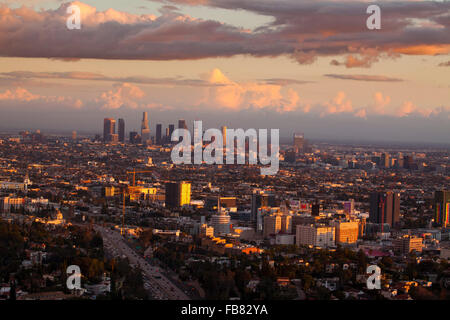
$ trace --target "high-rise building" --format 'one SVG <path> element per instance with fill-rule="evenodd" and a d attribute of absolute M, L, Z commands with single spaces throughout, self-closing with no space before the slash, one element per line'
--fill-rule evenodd
<path fill-rule="evenodd" d="M 390 157 L 389 153 L 383 153 L 381 157 L 381 163 L 380 163 L 382 168 L 390 168 Z"/>
<path fill-rule="evenodd" d="M 140 137 L 138 133 L 139 132 L 132 131 L 129 133 L 129 137 L 130 143 L 135 144 L 136 144 L 140 142 Z"/>
<path fill-rule="evenodd" d="M 184 119 L 180 119 L 178 122 L 178 128 L 181 129 L 185 129 L 187 130 L 188 128 L 186 124 L 186 121 Z"/>
<path fill-rule="evenodd" d="M 314 216 L 319 216 L 320 214 L 321 209 L 321 205 L 320 203 L 316 201 L 315 203 L 311 205 L 311 215 Z"/>
<path fill-rule="evenodd" d="M 450 225 L 450 191 L 442 190 L 440 191 L 436 191 L 435 193 L 434 204 L 434 210 L 435 214 L 434 217 L 435 223 L 436 223 L 442 227 L 446 227 Z"/>
<path fill-rule="evenodd" d="M 355 200 L 351 199 L 348 201 L 344 202 L 344 213 L 347 215 L 352 216 L 354 213 L 354 201 Z"/>
<path fill-rule="evenodd" d="M 406 169 L 413 169 L 414 167 L 414 160 L 412 155 L 407 155 L 403 156 L 403 167 Z"/>
<path fill-rule="evenodd" d="M 296 153 L 303 152 L 304 150 L 305 145 L 304 134 L 302 133 L 294 133 L 293 138 L 293 146 L 294 150 Z"/>
<path fill-rule="evenodd" d="M 335 238 L 336 244 L 353 244 L 357 242 L 359 233 L 359 223 L 355 221 L 335 221 L 330 224 L 335 227 Z"/>
<path fill-rule="evenodd" d="M 274 235 L 278 234 L 281 230 L 281 216 L 279 215 L 271 215 L 269 216 L 265 216 L 264 219 L 264 223 L 263 234 L 265 238 L 269 237 L 270 235 Z"/>
<path fill-rule="evenodd" d="M 150 130 L 148 120 L 148 116 L 147 112 L 143 112 L 143 117 L 141 125 L 141 142 L 145 144 L 150 140 Z"/>
<path fill-rule="evenodd" d="M 169 124 L 169 142 L 171 139 L 171 137 L 174 131 L 174 124 Z"/>
<path fill-rule="evenodd" d="M 116 121 L 114 119 L 110 118 L 105 118 L 104 121 L 104 123 L 103 138 L 105 142 L 110 142 L 112 139 L 112 135 L 115 134 L 115 125 Z"/>
<path fill-rule="evenodd" d="M 275 197 L 273 194 L 267 193 L 261 190 L 254 190 L 251 200 L 251 220 L 256 223 L 259 209 L 263 207 L 271 207 L 275 206 Z"/>
<path fill-rule="evenodd" d="M 282 215 L 281 218 L 281 232 L 283 233 L 290 234 L 292 231 L 292 216 L 290 215 Z"/>
<path fill-rule="evenodd" d="M 162 124 L 157 124 L 156 127 L 156 134 L 155 139 L 156 139 L 155 141 L 157 145 L 161 145 L 162 143 Z"/>
<path fill-rule="evenodd" d="M 165 188 L 166 192 L 165 199 L 165 203 L 166 207 L 171 208 L 176 208 L 181 207 L 185 205 L 189 205 L 191 198 L 191 183 L 182 181 L 184 182 L 174 182 L 166 183 Z"/>
<path fill-rule="evenodd" d="M 76 131 L 72 131 L 72 140 L 75 141 L 77 140 L 77 132 Z"/>
<path fill-rule="evenodd" d="M 317 225 L 312 224 L 308 225 L 296 225 L 296 243 L 298 246 L 305 245 L 324 248 L 333 247 L 335 246 L 335 227 L 322 225 Z"/>
<path fill-rule="evenodd" d="M 169 143 L 170 141 L 170 130 L 168 126 L 165 130 L 164 144 L 165 143 Z"/>
<path fill-rule="evenodd" d="M 400 210 L 400 194 L 392 191 L 388 191 L 386 192 L 375 192 L 370 195 L 370 206 L 369 221 L 373 223 L 381 224 L 385 223 L 389 224 L 390 227 L 394 227 L 399 220 Z"/>
<path fill-rule="evenodd" d="M 226 145 L 226 134 L 227 128 L 226 126 L 222 126 L 221 129 L 222 134 L 223 138 L 223 150 L 230 152 L 234 152 L 234 144 L 233 142 L 233 147 L 230 146 L 230 150 L 227 150 Z"/>
<path fill-rule="evenodd" d="M 119 120 L 118 118 L 118 141 L 124 143 L 125 141 L 125 124 L 124 119 L 120 118 Z"/>

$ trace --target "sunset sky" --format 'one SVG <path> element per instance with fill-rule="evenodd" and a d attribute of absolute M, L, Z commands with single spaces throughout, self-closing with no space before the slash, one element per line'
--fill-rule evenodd
<path fill-rule="evenodd" d="M 20 1 L 0 1 L 0 130 L 29 129 L 101 132 L 104 117 L 125 118 L 127 131 L 139 129 L 142 111 L 148 111 L 153 135 L 156 123 L 176 123 L 179 118 L 185 118 L 191 126 L 194 119 L 204 120 L 204 127 L 280 128 L 282 136 L 288 137 L 294 132 L 304 132 L 307 138 L 326 139 L 350 139 L 450 143 L 450 1 L 402 1 L 238 0 L 88 0 L 77 2 L 36 0 Z M 368 30 L 366 26 L 366 7 L 374 2 L 381 7 L 381 30 Z M 72 2 L 81 8 L 81 30 L 68 30 L 66 26 L 66 9 Z"/>

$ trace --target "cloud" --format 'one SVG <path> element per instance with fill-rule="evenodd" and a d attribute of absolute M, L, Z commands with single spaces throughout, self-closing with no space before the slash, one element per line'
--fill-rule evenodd
<path fill-rule="evenodd" d="M 107 76 L 99 73 L 85 72 L 41 72 L 19 71 L 15 71 L 11 72 L 0 72 L 0 77 L 4 77 L 6 79 L 22 80 L 27 79 L 64 79 L 77 80 L 100 81 L 122 82 L 131 83 L 155 85 L 174 86 L 192 86 L 194 87 L 211 86 L 212 84 L 206 81 L 199 79 L 194 79 L 172 78 L 168 77 L 164 78 L 154 78 L 142 76 L 116 77 Z"/>
<path fill-rule="evenodd" d="M 96 101 L 102 104 L 102 109 L 118 109 L 122 107 L 128 107 L 134 109 L 139 108 L 139 101 L 143 99 L 146 94 L 138 87 L 129 83 L 122 83 L 114 85 L 113 89 L 106 92 L 103 92 Z"/>
<path fill-rule="evenodd" d="M 57 9 L 36 11 L 28 7 L 13 9 L 4 6 L 0 6 L 0 55 L 8 57 L 41 57 L 68 60 L 85 59 L 176 60 L 228 57 L 239 55 L 249 55 L 257 57 L 268 57 L 287 56 L 302 64 L 312 64 L 318 57 L 344 55 L 344 61 L 333 60 L 332 64 L 352 67 L 368 67 L 382 59 L 398 57 L 403 54 L 410 55 L 440 55 L 450 53 L 450 2 L 418 1 L 402 1 L 382 2 L 382 31 L 370 31 L 365 27 L 367 1 L 337 2 L 286 0 L 282 1 L 262 0 L 204 0 L 198 1 L 174 0 L 167 3 L 197 5 L 205 5 L 218 8 L 246 11 L 261 15 L 272 17 L 272 21 L 253 30 L 248 30 L 218 21 L 198 19 L 180 13 L 174 8 L 161 10 L 160 15 L 138 15 L 110 9 L 102 11 L 81 2 L 73 2 L 80 6 L 82 14 L 82 30 L 68 30 L 65 23 L 68 16 L 65 10 L 70 3 L 64 3 Z"/>
<path fill-rule="evenodd" d="M 385 76 L 375 75 L 354 75 L 334 74 L 325 74 L 324 76 L 331 78 L 346 80 L 366 81 L 383 82 L 399 82 L 403 81 L 402 79 L 389 77 Z"/>
<path fill-rule="evenodd" d="M 438 65 L 438 66 L 445 67 L 450 67 L 450 61 L 446 61 L 448 62 L 443 62 Z"/>
<path fill-rule="evenodd" d="M 50 96 L 44 95 L 34 94 L 22 87 L 17 87 L 14 89 L 8 89 L 2 93 L 0 93 L 0 102 L 3 106 L 6 101 L 10 105 L 16 103 L 24 104 L 22 103 L 28 104 L 31 102 L 40 102 L 45 103 L 56 104 L 67 107 L 78 109 L 83 107 L 84 103 L 79 99 L 75 99 L 71 97 L 59 96 Z"/>
<path fill-rule="evenodd" d="M 285 91 L 282 90 L 282 85 L 278 84 L 263 84 L 254 82 L 240 83 L 234 82 L 224 75 L 220 69 L 215 68 L 207 74 L 202 76 L 213 84 L 219 84 L 220 86 L 212 87 L 208 89 L 206 97 L 201 103 L 204 104 L 235 111 L 245 109 L 274 110 L 281 113 L 294 111 L 297 107 L 299 100 L 298 92 L 290 88 Z"/>
<path fill-rule="evenodd" d="M 282 86 L 295 85 L 312 83 L 312 81 L 306 81 L 293 79 L 279 78 L 269 78 L 267 79 L 262 79 L 261 81 L 265 82 L 267 84 L 278 85 Z"/>
<path fill-rule="evenodd" d="M 437 110 L 433 110 L 429 108 L 420 108 L 416 106 L 413 102 L 409 101 L 406 101 L 396 110 L 395 115 L 399 117 L 404 117 L 412 115 L 419 115 L 427 118 L 428 117 L 433 114 L 436 114 Z"/>
<path fill-rule="evenodd" d="M 322 117 L 327 115 L 343 113 L 351 113 L 353 110 L 353 108 L 351 100 L 347 99 L 346 93 L 342 91 L 341 91 L 337 93 L 337 94 L 332 100 L 325 103 L 324 106 L 325 110 L 322 111 L 320 115 Z"/>
<path fill-rule="evenodd" d="M 370 115 L 386 115 L 387 113 L 386 107 L 390 104 L 391 100 L 390 96 L 383 95 L 383 93 L 381 92 L 376 92 L 374 95 L 374 102 L 365 108 L 362 108 L 356 111 L 354 115 L 356 117 L 368 119 L 366 118 Z"/>

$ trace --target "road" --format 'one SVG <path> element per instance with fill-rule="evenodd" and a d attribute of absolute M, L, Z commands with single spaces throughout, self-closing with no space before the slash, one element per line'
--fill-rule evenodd
<path fill-rule="evenodd" d="M 159 271 L 160 268 L 151 266 L 144 258 L 139 255 L 126 244 L 122 236 L 116 231 L 97 225 L 95 224 L 94 229 L 102 234 L 104 245 L 107 251 L 111 252 L 114 256 L 124 256 L 128 258 L 131 265 L 140 267 L 144 275 L 145 280 L 144 285 L 145 289 L 149 290 L 154 298 L 162 300 L 190 300 L 190 298 L 180 289 L 176 286 Z"/>

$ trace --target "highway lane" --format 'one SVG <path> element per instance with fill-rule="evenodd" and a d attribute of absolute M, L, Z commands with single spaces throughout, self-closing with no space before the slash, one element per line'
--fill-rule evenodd
<path fill-rule="evenodd" d="M 102 236 L 105 241 L 105 246 L 109 249 L 115 251 L 116 254 L 123 255 L 127 257 L 132 265 L 140 267 L 144 274 L 144 277 L 148 279 L 145 283 L 144 287 L 151 292 L 156 299 L 181 300 L 191 300 L 181 289 L 176 286 L 155 267 L 151 266 L 144 258 L 139 255 L 126 244 L 122 236 L 118 232 L 96 225 L 95 224 L 94 229 L 102 234 Z"/>

